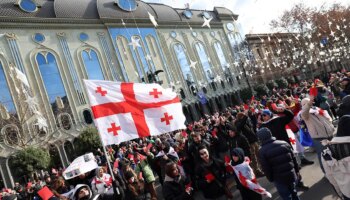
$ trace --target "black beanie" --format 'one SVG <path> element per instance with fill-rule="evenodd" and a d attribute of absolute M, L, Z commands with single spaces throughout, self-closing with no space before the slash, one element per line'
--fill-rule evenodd
<path fill-rule="evenodd" d="M 259 137 L 260 142 L 264 143 L 266 141 L 272 138 L 272 134 L 270 130 L 268 128 L 264 127 L 260 129 L 259 129 L 257 133 L 258 139 Z"/>

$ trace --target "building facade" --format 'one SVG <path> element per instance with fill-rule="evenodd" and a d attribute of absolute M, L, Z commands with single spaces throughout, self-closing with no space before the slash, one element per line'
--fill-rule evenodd
<path fill-rule="evenodd" d="M 203 114 L 222 110 L 226 107 L 240 101 L 238 91 L 247 86 L 247 81 L 242 75 L 242 71 L 236 63 L 238 58 L 234 51 L 239 33 L 234 21 L 239 17 L 227 9 L 217 7 L 212 11 L 177 9 L 161 4 L 146 3 L 141 1 L 107 0 L 5 0 L 0 2 L 0 127 L 1 134 L 0 147 L 0 170 L 5 187 L 13 186 L 13 179 L 8 165 L 9 157 L 18 150 L 31 145 L 47 147 L 58 153 L 63 166 L 67 166 L 71 159 L 66 148 L 74 148 L 72 142 L 85 127 L 94 124 L 82 79 L 94 79 L 132 82 L 159 83 L 165 88 L 172 88 L 178 93 L 183 105 L 183 110 L 189 122 L 199 119 Z"/>
<path fill-rule="evenodd" d="M 246 39 L 251 50 L 254 56 L 254 70 L 257 72 L 252 81 L 256 84 L 265 83 L 270 80 L 275 80 L 285 76 L 286 79 L 291 78 L 299 80 L 306 79 L 311 79 L 317 77 L 321 77 L 328 72 L 341 70 L 343 68 L 348 68 L 348 59 L 344 59 L 345 56 L 337 58 L 336 54 L 326 57 L 324 47 L 323 48 L 316 45 L 312 46 L 313 45 L 309 38 L 297 33 L 270 33 L 268 34 L 247 34 Z"/>

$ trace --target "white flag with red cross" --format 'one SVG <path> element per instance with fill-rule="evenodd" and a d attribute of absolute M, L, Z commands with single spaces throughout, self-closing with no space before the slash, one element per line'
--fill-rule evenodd
<path fill-rule="evenodd" d="M 177 130 L 186 128 L 184 124 L 186 120 L 182 110 L 182 106 L 176 93 L 169 89 L 163 89 L 159 84 L 126 83 L 97 80 L 83 80 L 86 86 L 91 108 L 93 113 L 95 125 L 97 126 L 104 145 L 117 144 L 137 138 L 158 135 Z"/>
<path fill-rule="evenodd" d="M 288 135 L 290 143 L 292 146 L 294 153 L 297 153 L 297 150 L 296 145 L 297 141 L 295 140 L 297 140 L 294 133 L 288 125 L 286 125 L 286 131 Z"/>

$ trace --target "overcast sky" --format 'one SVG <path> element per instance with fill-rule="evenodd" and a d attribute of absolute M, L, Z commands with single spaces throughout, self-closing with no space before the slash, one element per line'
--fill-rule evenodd
<path fill-rule="evenodd" d="M 153 2 L 166 4 L 176 8 L 183 8 L 185 3 L 190 3 L 192 9 L 212 10 L 214 6 L 219 6 L 229 8 L 234 13 L 239 15 L 238 21 L 242 26 L 244 34 L 251 33 L 264 33 L 271 32 L 270 29 L 269 22 L 273 19 L 275 19 L 282 14 L 284 10 L 288 10 L 290 8 L 295 4 L 302 2 L 309 6 L 315 7 L 319 7 L 325 3 L 329 5 L 336 2 L 342 3 L 344 5 L 350 5 L 350 0 L 142 0 L 148 2 Z"/>

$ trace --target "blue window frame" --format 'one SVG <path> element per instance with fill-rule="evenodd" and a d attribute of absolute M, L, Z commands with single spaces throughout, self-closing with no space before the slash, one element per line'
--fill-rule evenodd
<path fill-rule="evenodd" d="M 37 9 L 37 4 L 32 0 L 19 0 L 18 3 L 20 9 L 26 12 L 36 12 L 38 8 Z"/>
<path fill-rule="evenodd" d="M 100 62 L 97 54 L 94 50 L 90 49 L 89 49 L 82 51 L 82 57 L 83 61 L 88 77 L 88 79 L 97 80 L 103 80 L 105 79 L 103 74 Z"/>
<path fill-rule="evenodd" d="M 0 87 L 1 89 L 0 102 L 7 110 L 10 114 L 15 114 L 16 112 L 15 106 L 7 83 L 3 67 L 1 61 L 0 63 Z"/>
<path fill-rule="evenodd" d="M 119 7 L 120 8 L 125 11 L 132 11 L 136 10 L 137 6 L 137 4 L 136 0 L 116 0 L 116 3 Z"/>
<path fill-rule="evenodd" d="M 51 53 L 44 54 L 42 53 L 38 53 L 36 57 L 36 59 L 39 69 L 49 100 L 49 102 L 55 115 L 57 114 L 58 108 L 56 101 L 56 97 L 60 97 L 65 107 L 67 107 L 68 101 L 67 96 L 61 77 L 56 60 L 55 56 Z"/>

